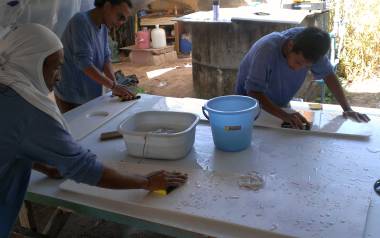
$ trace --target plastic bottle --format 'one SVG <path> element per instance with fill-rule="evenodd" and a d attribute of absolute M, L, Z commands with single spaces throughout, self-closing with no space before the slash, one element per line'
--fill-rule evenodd
<path fill-rule="evenodd" d="M 150 48 L 150 33 L 146 27 L 144 27 L 142 31 L 139 31 L 136 33 L 135 42 L 136 47 L 140 49 L 146 49 Z"/>
<path fill-rule="evenodd" d="M 151 34 L 152 42 L 152 47 L 155 48 L 163 48 L 167 46 L 166 39 L 166 35 L 165 30 L 160 28 L 159 25 L 156 25 L 156 28 L 152 30 Z"/>
<path fill-rule="evenodd" d="M 218 21 L 219 17 L 220 1 L 218 0 L 214 0 L 212 1 L 213 5 L 213 19 L 214 21 Z"/>

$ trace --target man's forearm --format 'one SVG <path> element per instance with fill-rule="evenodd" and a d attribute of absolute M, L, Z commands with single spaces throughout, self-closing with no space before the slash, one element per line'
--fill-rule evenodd
<path fill-rule="evenodd" d="M 249 91 L 248 95 L 258 100 L 261 105 L 262 109 L 263 109 L 269 113 L 279 118 L 283 118 L 285 117 L 287 113 L 279 107 L 272 102 L 264 93 L 260 92 Z"/>
<path fill-rule="evenodd" d="M 137 175 L 123 175 L 112 169 L 106 166 L 104 166 L 103 173 L 101 178 L 97 186 L 105 188 L 116 189 L 146 189 L 148 186 L 148 180 L 146 177 Z"/>
<path fill-rule="evenodd" d="M 110 78 L 101 73 L 98 69 L 93 66 L 91 66 L 87 68 L 82 71 L 90 78 L 100 84 L 103 85 L 108 88 L 112 88 L 114 85 L 114 81 Z"/>
<path fill-rule="evenodd" d="M 345 95 L 342 87 L 336 75 L 334 74 L 329 74 L 324 80 L 326 84 L 332 93 L 343 109 L 344 111 L 348 111 L 352 110 L 350 105 Z"/>
<path fill-rule="evenodd" d="M 113 63 L 108 62 L 104 64 L 104 74 L 110 79 L 114 81 L 117 79 L 115 79 L 114 70 L 112 64 Z"/>

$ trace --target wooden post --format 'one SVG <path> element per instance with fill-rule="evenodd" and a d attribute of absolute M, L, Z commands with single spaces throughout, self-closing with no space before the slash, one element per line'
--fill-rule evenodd
<path fill-rule="evenodd" d="M 34 231 L 32 232 L 37 232 L 37 229 L 33 214 L 32 204 L 28 201 L 24 201 L 22 205 L 21 209 L 19 213 L 19 221 L 21 226 L 28 229 Z"/>

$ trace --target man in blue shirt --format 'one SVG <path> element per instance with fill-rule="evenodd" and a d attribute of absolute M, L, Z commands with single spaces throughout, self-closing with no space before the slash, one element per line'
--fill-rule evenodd
<path fill-rule="evenodd" d="M 112 27 L 119 27 L 126 22 L 132 3 L 128 0 L 95 0 L 95 8 L 86 12 L 77 13 L 69 22 L 62 36 L 62 42 L 64 46 L 64 53 L 65 61 L 62 70 L 62 78 L 55 88 L 55 94 L 57 103 L 62 113 L 66 112 L 97 97 L 102 95 L 102 86 L 111 89 L 114 95 L 123 97 L 128 100 L 134 96 L 125 86 L 116 84 L 114 73 L 111 62 L 111 55 L 108 42 L 108 29 Z"/>
<path fill-rule="evenodd" d="M 314 27 L 299 27 L 280 32 L 275 32 L 263 37 L 256 42 L 245 56 L 240 65 L 235 92 L 237 94 L 250 96 L 258 99 L 263 109 L 275 116 L 290 124 L 294 128 L 304 129 L 304 123 L 309 123 L 300 113 L 288 113 L 281 109 L 281 107 L 286 107 L 291 100 L 300 88 L 305 80 L 308 70 L 311 70 L 315 78 L 323 78 L 325 82 L 340 104 L 343 108 L 345 117 L 351 117 L 359 122 L 367 122 L 370 120 L 367 115 L 358 113 L 352 110 L 345 96 L 341 86 L 331 64 L 326 56 L 330 46 L 331 41 L 328 33 Z"/>

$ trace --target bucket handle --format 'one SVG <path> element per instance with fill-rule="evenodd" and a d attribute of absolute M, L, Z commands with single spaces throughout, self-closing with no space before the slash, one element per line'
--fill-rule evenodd
<path fill-rule="evenodd" d="M 259 111 L 255 118 L 254 119 L 255 122 L 259 117 L 261 114 L 262 110 L 261 103 L 259 106 Z"/>
<path fill-rule="evenodd" d="M 207 111 L 205 107 L 203 106 L 202 105 L 202 109 L 203 115 L 207 118 L 205 119 L 209 120 L 209 117 L 206 112 Z"/>
<path fill-rule="evenodd" d="M 209 119 L 209 117 L 206 112 L 207 111 L 205 107 L 203 105 L 202 107 L 202 111 L 204 116 L 205 116 L 208 121 Z M 262 109 L 261 104 L 259 107 L 259 111 L 258 113 L 254 119 L 255 122 L 259 117 L 261 115 Z"/>

